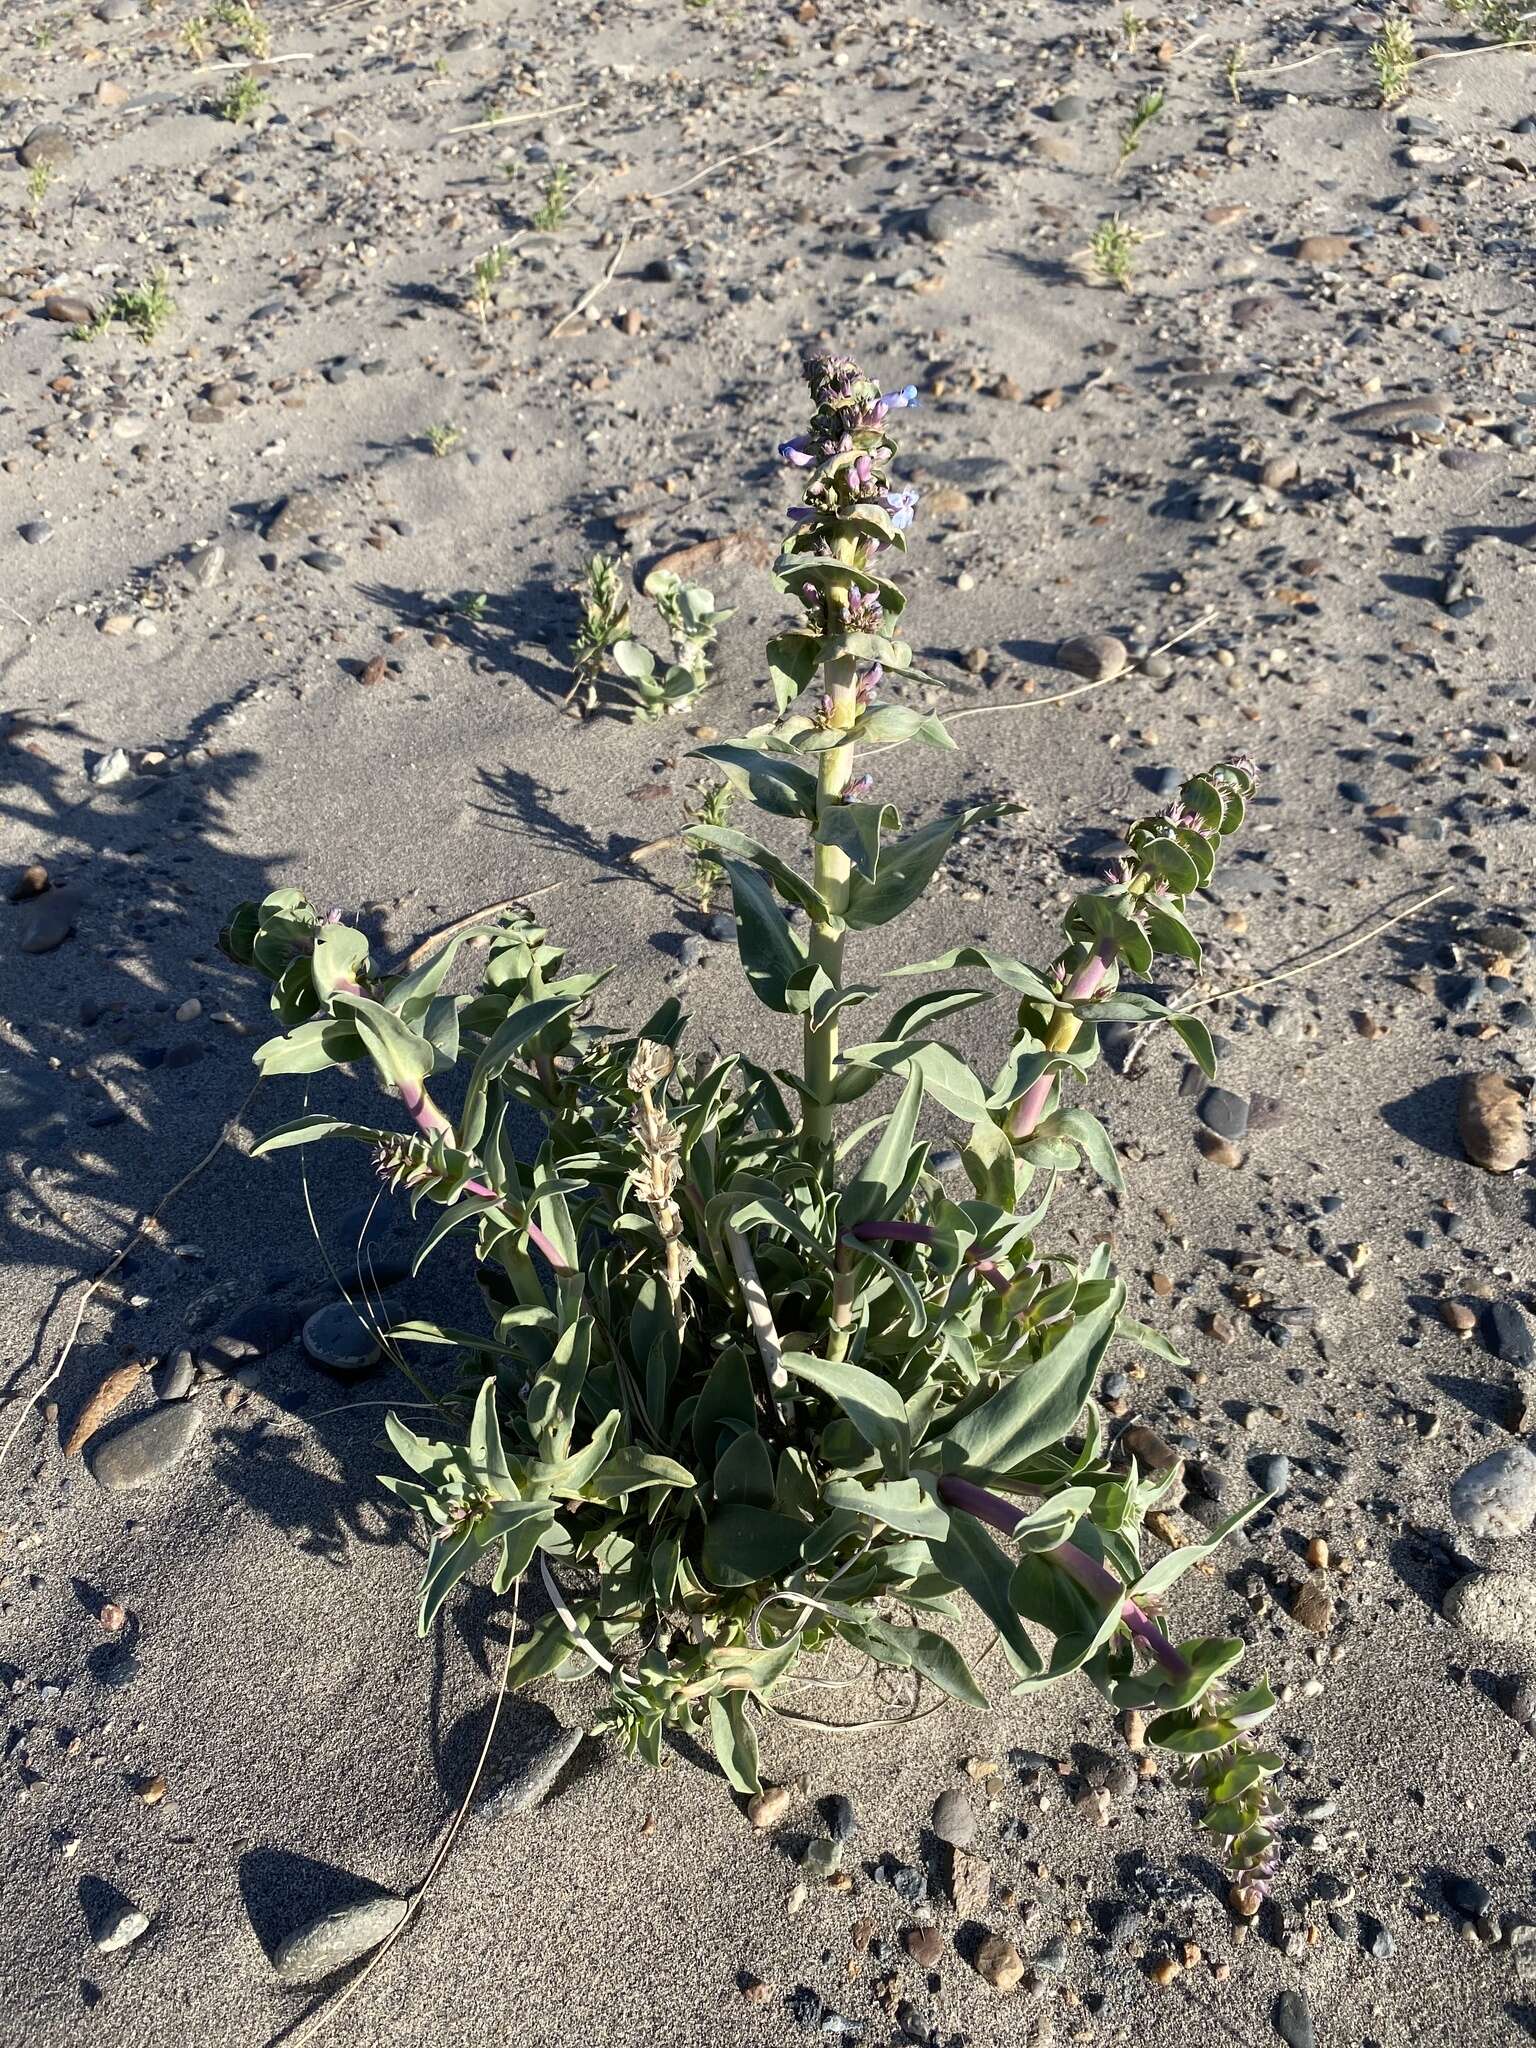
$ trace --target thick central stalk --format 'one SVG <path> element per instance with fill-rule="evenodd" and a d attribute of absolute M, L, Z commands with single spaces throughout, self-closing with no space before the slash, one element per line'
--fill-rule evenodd
<path fill-rule="evenodd" d="M 807 1092 L 802 1131 L 802 1145 L 806 1161 L 825 1174 L 830 1164 L 835 1122 L 831 1093 L 837 1060 L 838 1026 L 835 1014 L 816 1030 L 807 1015 L 804 1033 L 804 1072 Z M 851 869 L 848 855 L 839 847 L 823 843 L 818 836 L 814 851 L 814 879 L 817 891 L 833 916 L 840 919 L 847 906 Z M 827 662 L 826 677 L 831 706 L 827 720 L 832 729 L 845 732 L 852 728 L 858 709 L 855 663 L 851 658 L 838 658 Z M 846 741 L 822 751 L 818 758 L 818 818 L 839 801 L 849 781 L 853 763 L 853 746 Z M 820 968 L 834 988 L 841 987 L 843 934 L 826 924 L 814 923 L 807 952 L 812 965 Z"/>

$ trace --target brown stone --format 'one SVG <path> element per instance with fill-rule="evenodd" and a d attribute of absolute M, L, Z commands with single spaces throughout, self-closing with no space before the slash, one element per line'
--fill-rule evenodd
<path fill-rule="evenodd" d="M 686 582 L 716 568 L 740 566 L 766 569 L 775 558 L 774 544 L 758 529 L 742 529 L 674 551 L 655 562 L 647 572 L 647 580 L 661 572 L 670 572 Z"/>
<path fill-rule="evenodd" d="M 960 1848 L 950 1847 L 948 1883 L 951 1900 L 962 1919 L 981 1919 L 990 1907 L 992 1870 L 989 1862 Z"/>
<path fill-rule="evenodd" d="M 1513 1083 L 1503 1074 L 1485 1073 L 1465 1076 L 1458 1104 L 1458 1129 L 1469 1160 L 1489 1171 L 1501 1174 L 1511 1172 L 1528 1157 L 1524 1103 Z"/>
<path fill-rule="evenodd" d="M 9 901 L 19 902 L 40 894 L 47 889 L 49 882 L 48 869 L 40 863 L 32 863 L 23 869 L 8 893 Z"/>
<path fill-rule="evenodd" d="M 791 1787 L 779 1785 L 766 1787 L 749 1800 L 746 1813 L 754 1828 L 766 1830 L 778 1825 L 789 1811 L 793 1796 Z"/>
<path fill-rule="evenodd" d="M 88 326 L 94 317 L 94 310 L 88 301 L 82 298 L 62 294 L 48 296 L 44 303 L 44 315 L 49 321 L 74 326 Z"/>
<path fill-rule="evenodd" d="M 1327 1587 L 1319 1578 L 1309 1578 L 1296 1589 L 1292 1600 L 1291 1611 L 1293 1619 L 1310 1631 L 1320 1635 L 1328 1633 L 1333 1625 L 1335 1613 L 1333 1598 Z"/>
<path fill-rule="evenodd" d="M 903 1946 L 909 1956 L 924 1969 L 936 1969 L 945 1957 L 946 1943 L 936 1928 L 913 1925 L 905 1929 L 901 1937 Z"/>
<path fill-rule="evenodd" d="M 1180 1455 L 1158 1431 L 1146 1424 L 1134 1424 L 1122 1432 L 1117 1441 L 1119 1448 L 1126 1456 L 1134 1457 L 1141 1470 L 1148 1472 L 1163 1472 L 1171 1469 L 1180 1462 Z"/>
<path fill-rule="evenodd" d="M 1015 1944 L 1005 1936 L 994 1934 L 984 1940 L 977 1951 L 975 1968 L 986 1983 L 1003 1992 L 1013 1991 L 1026 1974 L 1024 1960 Z"/>
<path fill-rule="evenodd" d="M 1210 1131 L 1199 1129 L 1195 1135 L 1197 1147 L 1210 1163 L 1231 1169 L 1241 1166 L 1244 1157 L 1238 1146 Z"/>
<path fill-rule="evenodd" d="M 1352 252 L 1354 244 L 1350 237 L 1337 234 L 1313 234 L 1301 238 L 1296 242 L 1293 253 L 1296 260 L 1315 265 L 1328 265 L 1340 262 Z"/>
<path fill-rule="evenodd" d="M 1087 635 L 1070 638 L 1059 645 L 1056 657 L 1058 665 L 1091 681 L 1108 681 L 1123 672 L 1129 663 L 1129 652 L 1121 640 L 1109 635 Z"/>

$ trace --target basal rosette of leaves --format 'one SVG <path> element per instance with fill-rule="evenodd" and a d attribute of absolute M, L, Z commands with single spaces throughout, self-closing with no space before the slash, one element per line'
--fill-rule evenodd
<path fill-rule="evenodd" d="M 957 834 L 997 808 L 954 810 L 908 832 L 857 769 L 861 747 L 952 744 L 940 721 L 887 698 L 887 679 L 914 673 L 892 575 L 916 501 L 890 484 L 891 421 L 917 393 L 882 394 L 851 361 L 821 356 L 806 365 L 815 410 L 808 432 L 781 450 L 805 484 L 775 576 L 802 618 L 769 646 L 779 718 L 742 741 L 697 751 L 784 834 L 798 826 L 808 855 L 799 865 L 732 825 L 697 825 L 691 839 L 729 875 L 743 968 L 755 997 L 801 1029 L 801 1066 L 769 1070 L 745 1053 L 690 1058 L 675 999 L 630 1033 L 598 1021 L 599 974 L 572 972 L 544 931 L 515 916 L 457 936 L 415 973 L 380 973 L 362 934 L 286 889 L 235 913 L 225 949 L 268 975 L 283 1031 L 256 1054 L 267 1075 L 369 1064 L 412 1121 L 410 1133 L 311 1112 L 266 1135 L 260 1152 L 340 1136 L 374 1147 L 381 1174 L 427 1220 L 417 1265 L 455 1234 L 471 1240 L 488 1329 L 398 1323 L 386 1339 L 397 1363 L 446 1345 L 463 1360 L 462 1393 L 433 1393 L 442 1421 L 422 1435 L 391 1416 L 388 1431 L 410 1475 L 385 1479 L 432 1527 L 419 1619 L 424 1632 L 461 1578 L 484 1566 L 501 1594 L 535 1569 L 554 1603 L 513 1658 L 512 1683 L 605 1672 L 612 1694 L 601 1724 L 656 1763 L 668 1726 L 706 1727 L 732 1786 L 758 1788 L 756 1721 L 807 1655 L 839 1645 L 922 1677 L 973 1708 L 987 1700 L 947 1627 L 972 1607 L 990 1624 L 1017 1695 L 1082 1671 L 1113 1705 L 1150 1713 L 1149 1739 L 1183 1758 L 1236 1874 L 1238 1910 L 1254 1910 L 1275 1865 L 1269 1782 L 1280 1763 L 1250 1739 L 1275 1704 L 1267 1684 L 1232 1691 L 1239 1641 L 1169 1638 L 1156 1616 L 1178 1580 L 1238 1524 L 1144 1562 L 1141 1525 L 1177 1475 L 1145 1476 L 1107 1444 L 1092 1389 L 1114 1343 L 1174 1350 L 1130 1317 L 1105 1245 L 1080 1264 L 1050 1230 L 1050 1201 L 1061 1177 L 1086 1171 L 1120 1187 L 1117 1155 L 1100 1123 L 1070 1098 L 1096 1060 L 1102 1023 L 1165 1017 L 1208 1072 L 1212 1046 L 1201 1024 L 1122 984 L 1164 955 L 1200 962 L 1184 907 L 1243 818 L 1253 765 L 1229 760 L 1188 782 L 1173 806 L 1130 831 L 1125 858 L 1069 906 L 1059 955 L 1041 968 L 970 946 L 856 981 L 844 953 L 918 900 Z M 1014 1018 L 999 1072 L 982 1079 L 942 1037 L 946 1017 L 1001 997 Z M 964 1199 L 930 1168 L 925 1108 L 963 1126 Z M 476 992 L 444 993 L 452 959 L 471 936 L 487 948 Z M 543 1122 L 536 1158 L 513 1156 L 513 1107 Z M 849 1023 L 872 1004 L 881 1021 L 861 1037 Z"/>

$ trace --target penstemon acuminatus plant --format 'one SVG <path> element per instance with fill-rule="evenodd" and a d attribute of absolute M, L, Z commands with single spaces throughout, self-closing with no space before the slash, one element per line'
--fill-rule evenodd
<path fill-rule="evenodd" d="M 697 749 L 740 796 L 807 839 L 809 862 L 798 865 L 727 823 L 697 823 L 692 844 L 729 877 L 743 967 L 755 997 L 801 1029 L 799 1070 L 684 1055 L 682 1008 L 671 998 L 634 1032 L 603 1026 L 592 1012 L 601 976 L 570 971 L 543 931 L 515 916 L 485 926 L 486 968 L 474 995 L 443 992 L 462 933 L 412 974 L 379 972 L 363 935 L 286 889 L 235 913 L 225 949 L 268 974 L 283 1031 L 256 1055 L 269 1075 L 369 1061 L 416 1127 L 405 1134 L 314 1111 L 267 1135 L 261 1152 L 337 1134 L 372 1146 L 385 1179 L 434 1217 L 420 1259 L 457 1231 L 472 1233 L 488 1331 L 405 1321 L 388 1332 L 389 1350 L 443 1344 L 462 1356 L 460 1389 L 436 1394 L 443 1432 L 424 1437 L 391 1415 L 388 1433 L 411 1475 L 385 1480 L 431 1527 L 419 1619 L 426 1632 L 455 1584 L 486 1559 L 502 1595 L 536 1565 L 553 1604 L 514 1656 L 511 1682 L 606 1673 L 611 1694 L 599 1724 L 655 1763 L 668 1726 L 707 1726 L 726 1777 L 741 1792 L 759 1787 L 755 1716 L 791 1683 L 801 1657 L 841 1645 L 984 1707 L 978 1679 L 942 1625 L 974 1607 L 995 1632 L 1018 1694 L 1082 1671 L 1115 1706 L 1150 1712 L 1149 1739 L 1183 1758 L 1234 1872 L 1236 1909 L 1254 1911 L 1275 1866 L 1269 1782 L 1280 1763 L 1251 1740 L 1276 1703 L 1267 1684 L 1231 1691 L 1238 1640 L 1172 1640 L 1156 1617 L 1167 1594 L 1252 1508 L 1200 1541 L 1142 1562 L 1141 1524 L 1176 1482 L 1117 1459 L 1091 1395 L 1113 1342 L 1178 1354 L 1130 1316 L 1103 1243 L 1081 1264 L 1048 1231 L 1057 1178 L 1087 1168 L 1119 1188 L 1117 1155 L 1098 1120 L 1066 1098 L 1095 1062 L 1101 1023 L 1165 1017 L 1208 1071 L 1212 1046 L 1201 1024 L 1120 983 L 1164 953 L 1199 963 L 1184 907 L 1241 821 L 1254 767 L 1232 759 L 1189 781 L 1170 809 L 1133 827 L 1124 859 L 1066 911 L 1062 950 L 1039 969 L 970 945 L 890 974 L 972 978 L 900 1001 L 872 1038 L 850 1041 L 845 1024 L 883 985 L 846 976 L 845 949 L 920 897 L 956 835 L 996 807 L 963 809 L 907 833 L 858 768 L 861 746 L 953 745 L 939 720 L 887 699 L 886 678 L 915 672 L 888 566 L 903 547 L 915 495 L 890 485 L 891 420 L 917 393 L 882 394 L 851 361 L 820 355 L 806 364 L 815 416 L 782 451 L 806 485 L 775 575 L 802 615 L 768 647 L 778 720 L 740 742 Z M 984 1082 L 937 1033 L 942 1019 L 1001 992 L 1018 1005 L 1001 1071 Z M 918 1124 L 929 1103 L 965 1126 L 963 1200 L 934 1173 Z M 514 1106 L 543 1119 L 536 1158 L 514 1157 L 508 1124 Z"/>

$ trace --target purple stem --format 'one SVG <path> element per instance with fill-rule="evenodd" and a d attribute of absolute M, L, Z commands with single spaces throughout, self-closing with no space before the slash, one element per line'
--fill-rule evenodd
<path fill-rule="evenodd" d="M 892 1241 L 933 1246 L 939 1234 L 934 1227 L 914 1222 L 871 1220 L 853 1225 L 842 1234 L 843 1238 L 866 1242 Z M 966 1253 L 966 1261 L 976 1273 L 997 1291 L 1005 1292 L 1010 1284 L 1009 1278 L 993 1258 Z"/>
<path fill-rule="evenodd" d="M 450 1121 L 432 1100 L 424 1085 L 407 1079 L 397 1082 L 399 1095 L 409 1115 L 423 1134 L 433 1136 L 452 1129 Z M 551 1240 L 530 1218 L 525 1216 L 524 1225 L 529 1238 L 557 1273 L 571 1271 Z M 464 1191 L 474 1196 L 497 1200 L 503 1199 L 493 1187 L 481 1180 L 469 1180 L 464 1183 Z M 355 983 L 343 980 L 336 982 L 334 992 L 363 997 L 365 992 Z"/>
<path fill-rule="evenodd" d="M 1042 1554 L 1101 1604 L 1121 1598 L 1121 1619 L 1129 1632 L 1171 1677 L 1181 1681 L 1191 1676 L 1191 1667 L 1143 1608 L 1124 1595 L 1119 1581 L 1105 1568 L 1074 1544 L 1063 1543 Z M 1028 1512 L 958 1476 L 945 1476 L 938 1481 L 941 1499 L 1010 1536 Z"/>
<path fill-rule="evenodd" d="M 1100 988 L 1115 958 L 1115 945 L 1108 935 L 1100 939 L 1092 955 L 1067 984 L 1063 992 L 1063 1003 L 1091 998 Z M 1034 1134 L 1050 1095 L 1054 1074 L 1049 1070 L 1037 1079 L 1017 1101 L 1009 1121 L 1009 1134 L 1016 1140 L 1026 1139 Z M 1072 1038 L 1076 1036 L 1076 1022 L 1064 1008 L 1056 1012 L 1052 1036 L 1064 1017 L 1073 1025 Z M 1049 1046 L 1053 1050 L 1068 1050 L 1072 1041 L 1070 1037 L 1064 1046 Z"/>

